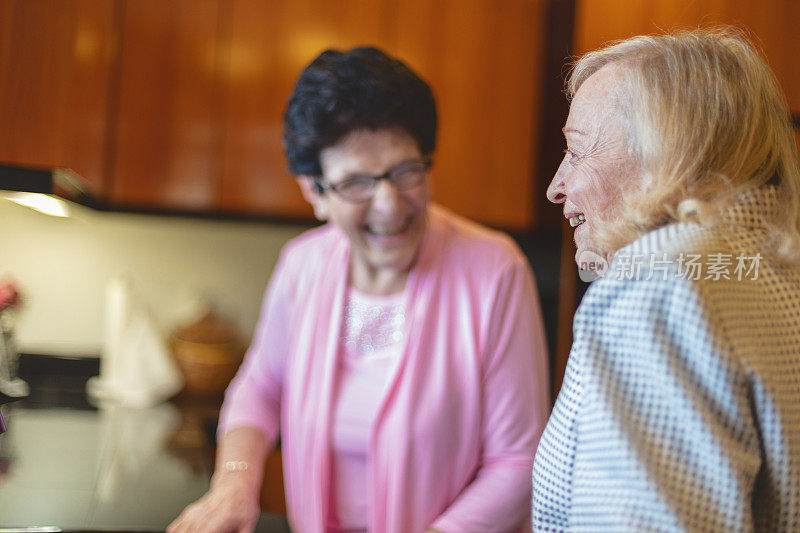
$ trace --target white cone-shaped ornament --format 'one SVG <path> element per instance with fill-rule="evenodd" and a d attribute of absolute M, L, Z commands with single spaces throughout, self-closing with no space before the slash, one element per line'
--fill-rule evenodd
<path fill-rule="evenodd" d="M 129 277 L 114 277 L 108 284 L 106 296 L 106 321 L 104 345 L 100 376 L 90 379 L 87 385 L 87 394 L 96 401 L 113 401 L 125 406 L 144 407 L 155 405 L 178 393 L 183 385 L 183 378 L 173 359 L 165 341 L 158 331 L 145 305 L 136 298 Z"/>

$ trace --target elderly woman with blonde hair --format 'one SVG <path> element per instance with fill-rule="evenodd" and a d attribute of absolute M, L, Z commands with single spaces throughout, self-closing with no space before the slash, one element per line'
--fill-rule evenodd
<path fill-rule="evenodd" d="M 603 265 L 576 313 L 572 346 L 563 386 L 536 454 L 533 481 L 533 529 L 554 531 L 800 531 L 800 167 L 785 100 L 772 73 L 746 39 L 733 29 L 635 37 L 587 54 L 577 61 L 568 84 L 572 107 L 564 129 L 568 149 L 547 193 L 574 226 L 578 265 Z"/>

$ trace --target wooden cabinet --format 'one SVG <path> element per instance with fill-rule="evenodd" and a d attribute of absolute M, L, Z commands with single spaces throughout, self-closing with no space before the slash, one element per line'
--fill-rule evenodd
<path fill-rule="evenodd" d="M 303 66 L 325 48 L 376 45 L 406 61 L 433 85 L 440 111 L 439 143 L 432 174 L 434 199 L 460 213 L 497 226 L 521 229 L 536 223 L 534 197 L 542 187 L 535 180 L 538 102 L 540 93 L 545 0 L 338 0 L 17 0 L 0 0 L 0 49 L 9 67 L 0 69 L 0 119 L 26 131 L 16 136 L 13 128 L 4 128 L 0 160 L 69 165 L 91 180 L 112 205 L 150 209 L 231 212 L 307 218 L 311 213 L 288 172 L 281 142 L 281 118 L 292 87 Z"/>
<path fill-rule="evenodd" d="M 34 165 L 68 166 L 84 176 L 95 194 L 103 193 L 108 126 L 108 107 L 114 47 L 115 3 L 104 0 L 0 0 L 0 125 L 0 161 Z"/>
<path fill-rule="evenodd" d="M 121 42 L 114 136 L 111 150 L 110 201 L 117 205 L 171 209 L 204 210 L 216 209 L 219 204 L 222 112 L 219 90 L 221 74 L 220 4 L 218 0 L 134 0 L 122 2 Z"/>

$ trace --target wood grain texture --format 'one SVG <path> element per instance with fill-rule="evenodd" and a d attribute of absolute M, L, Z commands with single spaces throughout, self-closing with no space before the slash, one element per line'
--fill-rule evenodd
<path fill-rule="evenodd" d="M 218 53 L 219 5 L 218 0 L 124 0 L 116 135 L 112 145 L 111 198 L 117 205 L 199 210 L 217 209 L 221 183 L 220 172 L 221 156 L 220 131 L 222 118 L 219 91 L 219 57 Z"/>
<path fill-rule="evenodd" d="M 71 167 L 85 178 L 95 195 L 102 195 L 105 158 L 104 145 L 107 133 L 107 105 L 109 94 L 109 80 L 114 42 L 114 3 L 106 0 L 0 0 L 0 124 L 0 161 L 39 165 L 50 165 Z"/>

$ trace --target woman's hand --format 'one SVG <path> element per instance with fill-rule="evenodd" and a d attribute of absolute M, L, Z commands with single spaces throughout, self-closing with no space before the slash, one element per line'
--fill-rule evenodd
<path fill-rule="evenodd" d="M 187 507 L 176 520 L 167 527 L 167 533 L 250 533 L 254 530 L 260 514 L 260 508 L 258 498 L 258 489 L 254 490 L 252 482 L 239 472 L 224 473 L 212 482 L 212 488 L 200 499 Z"/>

